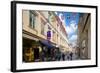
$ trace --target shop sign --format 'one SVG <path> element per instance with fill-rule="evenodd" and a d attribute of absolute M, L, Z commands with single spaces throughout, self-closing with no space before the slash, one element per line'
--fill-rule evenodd
<path fill-rule="evenodd" d="M 51 38 L 51 31 L 49 31 L 51 30 L 47 31 L 47 39 L 50 40 Z"/>

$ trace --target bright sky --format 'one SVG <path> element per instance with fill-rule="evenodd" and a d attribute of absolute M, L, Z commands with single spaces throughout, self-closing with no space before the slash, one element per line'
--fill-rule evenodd
<path fill-rule="evenodd" d="M 80 14 L 79 13 L 67 12 L 57 12 L 57 14 L 60 18 L 61 20 L 65 22 L 67 34 L 68 34 L 68 39 L 70 43 L 74 46 L 76 44 L 77 36 L 78 25 L 79 17 Z"/>

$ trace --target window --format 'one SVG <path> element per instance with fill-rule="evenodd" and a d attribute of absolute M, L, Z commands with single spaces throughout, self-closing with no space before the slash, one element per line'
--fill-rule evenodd
<path fill-rule="evenodd" d="M 56 41 L 56 34 L 54 30 L 53 33 L 53 41 Z"/>
<path fill-rule="evenodd" d="M 46 22 L 42 19 L 41 20 L 41 34 L 44 35 L 45 35 L 45 26 Z"/>
<path fill-rule="evenodd" d="M 48 24 L 48 30 L 51 30 L 51 28 Z"/>
<path fill-rule="evenodd" d="M 30 26 L 31 28 L 35 28 L 36 22 L 36 13 L 34 11 L 30 11 L 29 15 L 30 13 Z"/>
<path fill-rule="evenodd" d="M 54 12 L 50 12 L 47 14 L 49 14 L 48 18 L 50 22 L 54 22 L 55 21 L 55 17 L 53 13 Z"/>
<path fill-rule="evenodd" d="M 58 42 L 58 33 L 57 35 L 57 44 Z"/>
<path fill-rule="evenodd" d="M 82 47 L 86 47 L 86 40 L 83 40 L 82 43 Z"/>

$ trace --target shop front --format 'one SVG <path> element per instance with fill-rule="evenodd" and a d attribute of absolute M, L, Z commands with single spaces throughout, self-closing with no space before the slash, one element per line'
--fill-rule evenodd
<path fill-rule="evenodd" d="M 40 55 L 39 55 L 41 51 L 41 45 L 39 44 L 40 43 L 34 40 L 32 40 L 25 38 L 23 38 L 23 62 L 31 62 L 40 61 Z"/>
<path fill-rule="evenodd" d="M 40 40 L 39 42 L 41 43 L 42 47 L 42 53 L 44 53 L 44 56 L 41 57 L 43 61 L 52 61 L 54 56 L 54 54 L 55 46 L 52 45 L 50 41 L 46 40 Z"/>
<path fill-rule="evenodd" d="M 56 46 L 53 45 L 55 44 L 50 41 L 39 37 L 32 36 L 28 34 L 24 34 L 23 32 L 23 38 L 22 36 L 23 42 L 21 43 L 23 43 L 22 47 L 23 45 L 23 62 L 29 63 L 30 62 L 40 62 L 51 61 L 55 61 L 55 57 L 56 53 L 57 50 L 55 49 L 57 49 Z"/>
<path fill-rule="evenodd" d="M 23 45 L 23 62 L 36 62 L 40 61 L 40 53 L 42 50 L 41 45 L 38 40 L 39 40 L 39 39 L 29 35 L 25 34 L 24 33 L 22 38 L 23 40 L 22 44 L 23 43 L 22 47 Z"/>

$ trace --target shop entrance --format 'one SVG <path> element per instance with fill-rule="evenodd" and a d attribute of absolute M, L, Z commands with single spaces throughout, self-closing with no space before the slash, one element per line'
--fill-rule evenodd
<path fill-rule="evenodd" d="M 39 57 L 39 48 L 33 48 L 34 52 L 34 57 L 35 61 L 38 61 Z"/>
<path fill-rule="evenodd" d="M 33 61 L 38 62 L 39 60 L 39 52 L 40 54 L 39 49 L 39 44 L 40 46 L 39 42 L 35 41 L 36 40 L 32 40 L 25 38 L 23 38 L 23 62 L 35 62 Z"/>

